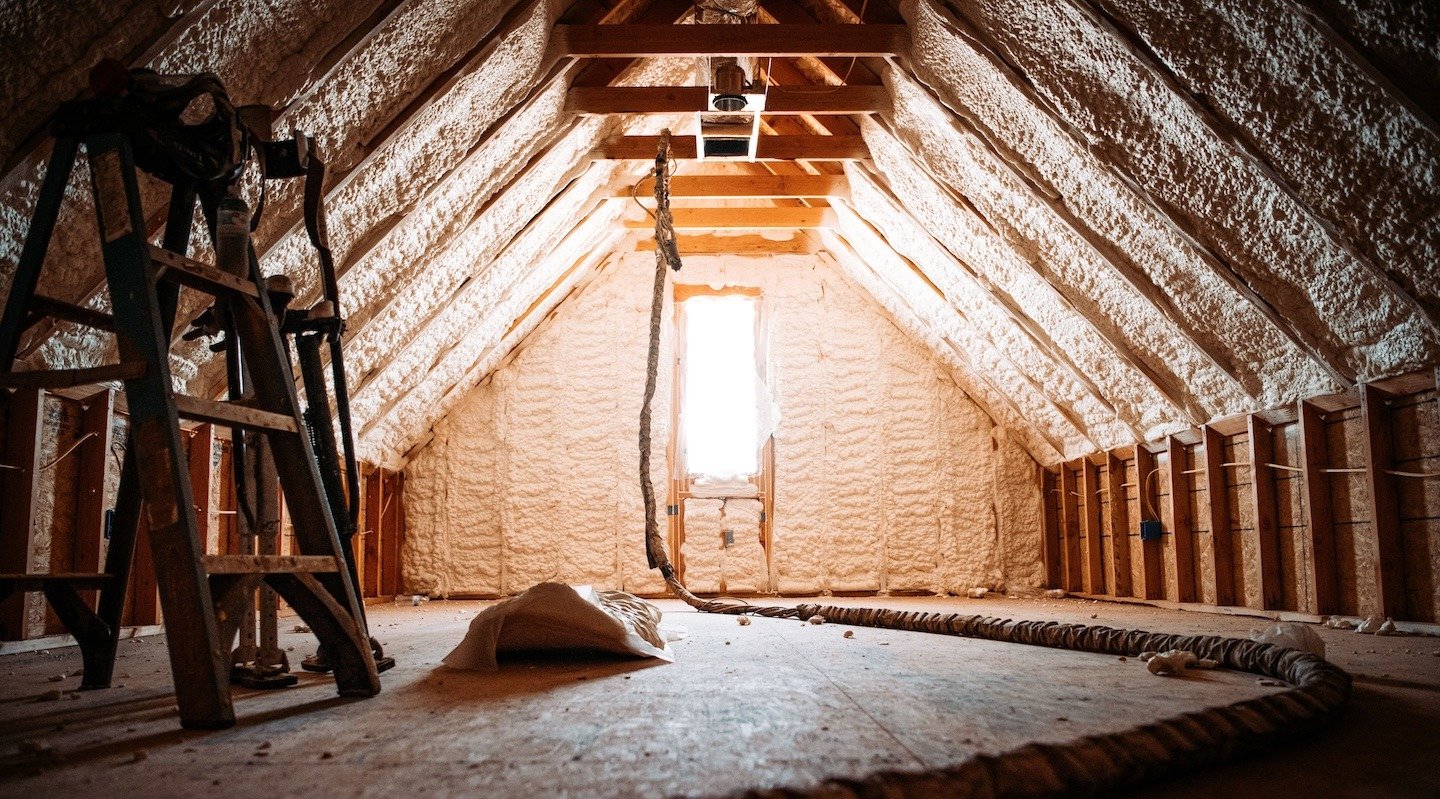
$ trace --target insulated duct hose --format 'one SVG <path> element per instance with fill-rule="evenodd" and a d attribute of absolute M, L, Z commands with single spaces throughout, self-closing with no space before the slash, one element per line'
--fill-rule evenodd
<path fill-rule="evenodd" d="M 978 754 L 956 765 L 925 771 L 879 772 L 857 779 L 831 779 L 811 787 L 754 789 L 736 795 L 750 799 L 899 799 L 1099 796 L 1254 753 L 1319 730 L 1330 722 L 1348 701 L 1351 679 L 1347 673 L 1314 654 L 1247 640 L 1217 636 L 1187 636 L 1041 621 L 1018 621 L 965 614 L 949 614 L 805 604 L 790 608 L 701 599 L 679 581 L 660 535 L 651 469 L 651 407 L 657 384 L 662 314 L 669 269 L 680 269 L 668 193 L 670 131 L 663 131 L 655 168 L 656 269 L 652 300 L 646 384 L 640 419 L 640 476 L 645 508 L 645 544 L 650 567 L 659 569 L 674 595 L 701 612 L 804 620 L 817 615 L 832 623 L 941 634 L 1117 656 L 1135 656 L 1144 651 L 1187 650 L 1222 667 L 1285 681 L 1289 689 L 1224 706 L 1189 712 L 1119 732 L 1088 736 L 1060 744 L 1031 744 L 999 754 Z"/>

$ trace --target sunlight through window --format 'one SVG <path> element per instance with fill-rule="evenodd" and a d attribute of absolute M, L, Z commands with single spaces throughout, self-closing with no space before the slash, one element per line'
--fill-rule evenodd
<path fill-rule="evenodd" d="M 682 305 L 684 340 L 684 401 L 682 420 L 688 474 L 721 477 L 747 477 L 757 473 L 759 444 L 755 331 L 756 302 L 754 296 L 699 296 L 686 299 Z"/>

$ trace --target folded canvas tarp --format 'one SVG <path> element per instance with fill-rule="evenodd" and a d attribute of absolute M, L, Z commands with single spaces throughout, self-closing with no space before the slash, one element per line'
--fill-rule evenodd
<path fill-rule="evenodd" d="M 485 609 L 473 619 L 463 640 L 442 662 L 452 668 L 492 671 L 498 670 L 497 652 L 548 650 L 588 650 L 657 658 L 667 661 L 675 659 L 665 643 L 684 635 L 662 629 L 660 608 L 621 591 L 595 591 L 591 586 L 573 586 L 557 583 L 541 583 L 515 597 Z"/>

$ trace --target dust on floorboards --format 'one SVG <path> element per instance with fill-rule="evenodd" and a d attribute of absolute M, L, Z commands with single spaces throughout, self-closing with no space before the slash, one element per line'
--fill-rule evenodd
<path fill-rule="evenodd" d="M 497 674 L 455 671 L 439 664 L 484 602 L 371 605 L 371 628 L 399 664 L 382 676 L 383 692 L 370 700 L 337 698 L 330 678 L 300 672 L 300 685 L 273 693 L 236 688 L 237 726 L 217 732 L 184 731 L 178 726 L 163 637 L 123 641 L 113 689 L 77 693 L 79 654 L 73 647 L 0 657 L 0 796 L 363 796 L 610 797 L 714 794 L 755 786 L 810 786 L 825 777 L 942 766 L 979 752 L 1003 751 L 1033 740 L 1062 741 L 1272 691 L 1247 674 L 1201 670 L 1176 679 L 1151 676 L 1138 660 L 933 635 L 763 619 L 743 627 L 732 617 L 695 613 L 678 602 L 664 600 L 667 622 L 687 628 L 690 637 L 673 645 L 677 662 L 544 655 L 508 660 Z M 1367 636 L 1318 628 L 1334 661 L 1356 677 L 1350 708 L 1335 726 L 1314 737 L 1238 763 L 1138 790 L 1134 796 L 1200 797 L 1357 796 L 1438 796 L 1440 775 L 1432 760 L 1440 724 L 1440 638 Z M 1244 635 L 1265 620 L 1070 599 L 864 598 L 821 601 L 1104 625 L 1169 632 Z M 314 645 L 282 619 L 282 643 L 295 665 Z M 65 692 L 57 702 L 37 699 L 54 690 Z"/>

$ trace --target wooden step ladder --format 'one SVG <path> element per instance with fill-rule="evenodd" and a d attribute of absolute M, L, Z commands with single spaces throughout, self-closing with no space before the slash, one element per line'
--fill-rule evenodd
<path fill-rule="evenodd" d="M 162 247 L 147 242 L 132 144 L 122 133 L 101 131 L 57 138 L 0 325 L 0 391 L 9 402 L 10 392 L 123 380 L 131 426 L 104 572 L 97 574 L 0 574 L 0 598 L 19 592 L 41 591 L 82 648 L 85 689 L 110 686 L 128 576 L 142 507 L 147 517 L 182 726 L 221 729 L 236 721 L 230 695 L 231 648 L 247 604 L 262 581 L 281 595 L 311 628 L 332 660 L 338 692 L 345 696 L 372 696 L 381 689 L 361 605 L 345 559 L 300 411 L 291 363 L 246 230 L 243 256 L 210 266 L 187 257 L 197 196 L 214 235 L 221 198 L 214 184 L 173 183 Z M 268 438 L 293 524 L 299 555 L 206 555 L 191 489 L 180 424 L 182 417 L 261 432 Z M 82 138 L 89 164 L 112 313 L 106 314 L 35 294 L 47 249 Z M 253 391 L 244 403 L 212 401 L 174 392 L 169 358 L 180 285 L 213 295 L 243 358 Z M 67 371 L 12 371 L 22 333 L 47 315 L 114 333 L 118 344 L 120 363 Z M 99 600 L 93 610 L 78 592 L 99 588 Z M 0 546 L 29 531 L 0 529 Z"/>

